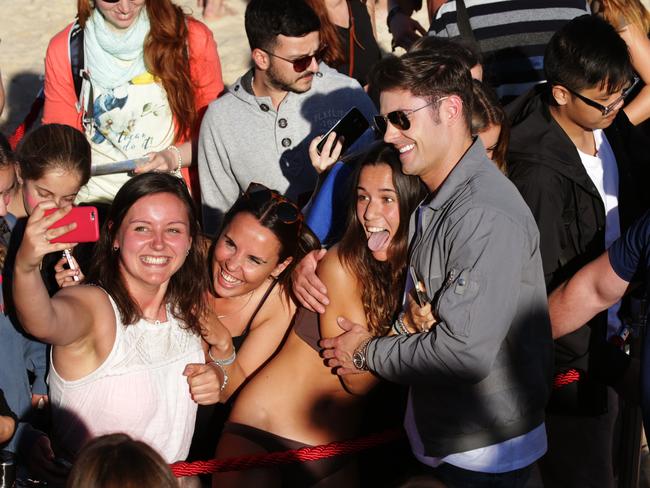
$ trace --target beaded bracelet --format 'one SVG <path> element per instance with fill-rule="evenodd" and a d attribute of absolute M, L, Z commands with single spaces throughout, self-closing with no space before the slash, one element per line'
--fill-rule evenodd
<path fill-rule="evenodd" d="M 397 334 L 402 335 L 402 334 L 409 335 L 410 333 L 407 328 L 403 320 L 405 315 L 405 312 L 401 311 L 394 323 L 393 324 L 393 328 Z"/>
<path fill-rule="evenodd" d="M 173 145 L 171 145 L 167 147 L 167 149 L 173 152 L 175 152 L 177 160 L 178 165 L 176 169 L 171 171 L 171 173 L 180 178 L 182 176 L 181 172 L 182 166 L 182 158 L 181 153 L 179 148 Z"/>
<path fill-rule="evenodd" d="M 222 383 L 220 387 L 220 392 L 223 392 L 227 385 L 229 380 L 229 377 L 224 367 L 219 363 L 215 361 L 213 361 L 213 365 L 214 363 L 221 371 L 223 376 L 223 380 Z"/>

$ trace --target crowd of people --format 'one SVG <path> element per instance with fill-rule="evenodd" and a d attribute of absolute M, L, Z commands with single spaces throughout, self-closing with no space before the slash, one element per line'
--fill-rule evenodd
<path fill-rule="evenodd" d="M 626 412 L 639 406 L 650 431 L 650 336 L 643 333 L 650 291 L 650 167 L 646 121 L 650 116 L 650 14 L 639 0 L 428 0 L 429 31 L 410 17 L 422 1 L 388 0 L 386 19 L 378 17 L 374 0 L 249 0 L 244 17 L 252 67 L 225 89 L 216 45 L 210 29 L 169 0 L 79 0 L 76 19 L 52 39 L 45 55 L 43 124 L 27 133 L 15 149 L 0 135 L 0 445 L 4 464 L 15 465 L 21 481 L 79 488 L 202 486 L 323 487 L 372 486 L 525 487 L 536 464 L 546 488 L 616 487 L 625 462 L 617 454 L 640 449 L 622 429 Z M 365 457 L 340 456 L 297 463 L 175 479 L 168 466 L 178 461 L 259 455 L 344 441 L 402 425 L 411 450 L 387 446 Z M 353 108 L 372 126 L 352 142 L 349 132 L 325 134 Z M 85 206 L 101 228 L 98 239 L 65 239 L 82 224 L 70 217 Z M 376 40 L 376 24 L 385 20 L 402 55 L 382 53 Z M 225 1 L 199 0 L 206 18 L 227 13 Z M 629 354 L 637 342 L 642 354 Z"/>

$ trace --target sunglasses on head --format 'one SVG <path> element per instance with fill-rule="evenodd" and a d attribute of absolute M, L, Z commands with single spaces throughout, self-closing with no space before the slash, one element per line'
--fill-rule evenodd
<path fill-rule="evenodd" d="M 608 116 L 612 111 L 622 104 L 639 82 L 639 77 L 634 77 L 629 87 L 625 88 L 622 92 L 621 96 L 611 103 L 605 106 L 597 102 L 586 97 L 567 87 L 565 87 L 568 91 L 586 104 L 601 111 L 602 116 Z"/>
<path fill-rule="evenodd" d="M 421 107 L 409 110 L 396 110 L 383 115 L 375 115 L 373 119 L 375 127 L 378 133 L 382 135 L 386 132 L 388 123 L 400 130 L 408 130 L 411 126 L 409 116 L 416 112 L 448 98 L 445 96 L 432 101 Z"/>
<path fill-rule="evenodd" d="M 260 49 L 271 56 L 278 58 L 287 62 L 291 63 L 295 72 L 300 73 L 305 71 L 311 64 L 314 58 L 318 64 L 322 60 L 325 52 L 326 52 L 327 46 L 323 44 L 314 54 L 302 56 L 294 59 L 286 58 L 275 54 L 271 52 L 264 49 Z"/>
<path fill-rule="evenodd" d="M 243 196 L 249 200 L 260 209 L 272 202 L 273 203 L 276 214 L 281 221 L 286 224 L 292 224 L 300 220 L 301 221 L 303 217 L 301 212 L 297 205 L 285 197 L 261 184 L 253 182 L 249 186 Z"/>

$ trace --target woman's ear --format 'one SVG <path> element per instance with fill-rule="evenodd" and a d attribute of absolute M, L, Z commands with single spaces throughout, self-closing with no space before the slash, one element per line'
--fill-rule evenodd
<path fill-rule="evenodd" d="M 19 164 L 15 163 L 14 165 L 16 177 L 19 184 L 22 185 L 23 185 L 23 180 L 22 178 Z"/>
<path fill-rule="evenodd" d="M 293 257 L 289 256 L 291 257 L 286 258 L 283 262 L 278 264 L 271 273 L 271 277 L 274 279 L 278 279 L 278 277 L 282 274 L 289 264 L 293 261 Z"/>

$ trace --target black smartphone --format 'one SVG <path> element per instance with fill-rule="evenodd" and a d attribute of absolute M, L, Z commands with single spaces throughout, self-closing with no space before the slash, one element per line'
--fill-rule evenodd
<path fill-rule="evenodd" d="M 337 141 L 342 138 L 342 148 L 341 155 L 343 155 L 347 150 L 369 127 L 369 123 L 360 111 L 354 106 L 325 134 L 317 146 L 317 151 L 320 156 L 329 135 L 335 131 Z"/>
<path fill-rule="evenodd" d="M 414 288 L 416 301 L 419 307 L 423 307 L 429 300 L 426 294 L 426 290 L 424 287 L 424 283 L 419 277 L 414 267 L 410 265 L 409 269 Z"/>

